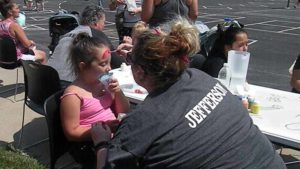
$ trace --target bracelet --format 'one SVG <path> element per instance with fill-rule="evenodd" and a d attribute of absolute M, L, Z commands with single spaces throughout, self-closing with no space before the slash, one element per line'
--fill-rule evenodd
<path fill-rule="evenodd" d="M 101 149 L 104 148 L 108 148 L 109 144 L 109 142 L 107 141 L 103 141 L 98 143 L 94 146 L 94 151 L 96 152 Z"/>

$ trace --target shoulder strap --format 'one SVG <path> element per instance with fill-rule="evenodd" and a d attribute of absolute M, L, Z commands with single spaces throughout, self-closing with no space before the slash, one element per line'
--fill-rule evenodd
<path fill-rule="evenodd" d="M 73 95 L 77 96 L 80 100 L 82 100 L 82 96 L 81 98 L 77 93 L 70 92 L 68 93 L 63 94 L 60 98 L 61 100 L 68 96 L 72 96 Z"/>

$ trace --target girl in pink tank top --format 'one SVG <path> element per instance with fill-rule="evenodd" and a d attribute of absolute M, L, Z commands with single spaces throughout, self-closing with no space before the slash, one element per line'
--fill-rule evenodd
<path fill-rule="evenodd" d="M 75 75 L 76 79 L 71 85 L 66 88 L 64 94 L 61 98 L 61 116 L 62 126 L 67 139 L 74 141 L 91 141 L 91 124 L 92 124 L 98 121 L 104 121 L 110 126 L 112 130 L 115 130 L 119 122 L 115 117 L 120 113 L 127 113 L 129 110 L 129 103 L 120 88 L 118 81 L 114 78 L 110 79 L 107 87 L 99 81 L 99 77 L 111 70 L 110 63 L 111 56 L 109 48 L 99 39 L 91 37 L 84 33 L 80 33 L 75 38 L 71 46 L 70 51 L 69 59 Z"/>

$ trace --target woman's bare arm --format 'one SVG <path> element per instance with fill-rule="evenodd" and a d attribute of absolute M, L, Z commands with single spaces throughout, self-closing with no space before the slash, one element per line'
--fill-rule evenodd
<path fill-rule="evenodd" d="M 189 10 L 188 14 L 190 19 L 194 22 L 196 21 L 198 14 L 198 1 L 196 0 L 190 0 L 187 2 L 188 8 L 189 6 Z"/>
<path fill-rule="evenodd" d="M 155 0 L 144 0 L 142 4 L 141 19 L 143 21 L 147 23 L 148 23 L 150 19 L 153 15 L 155 4 Z"/>
<path fill-rule="evenodd" d="M 25 31 L 23 30 L 21 26 L 20 26 L 16 23 L 12 23 L 10 27 L 10 33 L 12 33 L 15 37 L 16 39 L 22 43 L 24 47 L 28 48 L 35 45 L 33 41 L 29 40 L 27 36 L 26 35 Z"/>

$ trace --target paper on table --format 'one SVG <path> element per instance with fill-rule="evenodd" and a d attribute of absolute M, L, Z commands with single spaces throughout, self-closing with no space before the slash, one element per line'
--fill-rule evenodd
<path fill-rule="evenodd" d="M 147 90 L 146 91 L 143 87 L 136 85 L 138 84 L 124 84 L 120 86 L 123 92 L 131 93 L 142 94 L 146 94 L 148 93 Z"/>

